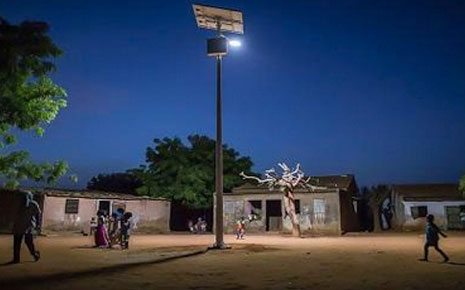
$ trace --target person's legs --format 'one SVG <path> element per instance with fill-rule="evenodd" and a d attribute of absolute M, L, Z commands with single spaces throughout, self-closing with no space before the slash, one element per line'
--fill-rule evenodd
<path fill-rule="evenodd" d="M 129 247 L 129 240 L 130 236 L 128 235 L 127 234 L 125 241 L 125 249 L 128 249 Z"/>
<path fill-rule="evenodd" d="M 36 248 L 35 247 L 33 241 L 33 235 L 30 233 L 26 233 L 25 236 L 25 242 L 28 248 L 30 253 L 34 258 L 35 261 L 38 261 L 40 258 L 40 253 L 34 249 Z"/>
<path fill-rule="evenodd" d="M 447 262 L 449 259 L 449 257 L 439 248 L 437 244 L 434 246 L 434 247 L 436 251 L 438 251 L 443 257 L 445 262 Z"/>
<path fill-rule="evenodd" d="M 424 245 L 424 259 L 422 260 L 427 261 L 428 261 L 428 251 L 429 245 L 430 244 L 426 243 Z"/>
<path fill-rule="evenodd" d="M 128 244 L 129 236 L 127 233 L 122 233 L 121 238 L 121 247 L 122 249 L 126 249 L 128 248 Z"/>
<path fill-rule="evenodd" d="M 14 234 L 14 251 L 13 262 L 18 263 L 19 263 L 20 259 L 21 241 L 22 243 L 23 234 Z"/>

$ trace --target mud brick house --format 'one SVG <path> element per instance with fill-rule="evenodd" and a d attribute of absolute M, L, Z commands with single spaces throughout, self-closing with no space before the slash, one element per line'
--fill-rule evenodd
<path fill-rule="evenodd" d="M 36 201 L 39 203 L 42 213 L 40 217 L 40 224 L 43 232 L 58 231 L 77 231 L 85 233 L 89 232 L 91 218 L 96 216 L 96 211 L 101 210 L 110 214 L 120 208 L 133 213 L 134 217 L 137 221 L 137 227 L 136 231 L 151 232 L 164 232 L 169 231 L 170 205 L 169 201 L 164 199 L 105 192 L 91 191 L 47 189 L 27 189 L 34 193 Z M 23 194 L 19 191 L 14 191 L 0 190 L 0 232 L 10 232 L 15 214 L 23 200 Z"/>
<path fill-rule="evenodd" d="M 426 216 L 432 213 L 435 217 L 435 223 L 444 229 L 453 230 L 465 230 L 465 199 L 464 194 L 459 191 L 458 184 L 406 184 L 404 185 L 393 185 L 391 194 L 389 199 L 392 214 L 392 223 L 393 227 L 401 230 L 423 230 L 426 222 Z"/>
<path fill-rule="evenodd" d="M 346 232 L 359 230 L 356 199 L 358 189 L 354 175 L 339 175 L 335 176 L 311 177 L 311 183 L 324 188 L 316 191 L 296 190 L 296 211 L 300 219 L 300 225 L 302 233 L 319 234 L 342 234 Z M 269 231 L 282 232 L 290 232 L 292 227 L 290 219 L 285 212 L 282 199 L 282 192 L 277 190 L 271 191 L 265 186 L 260 186 L 248 184 L 233 189 L 231 193 L 224 193 L 224 228 L 226 233 L 234 233 L 237 220 L 243 217 L 251 217 L 255 219 L 246 225 L 247 232 L 265 232 Z"/>

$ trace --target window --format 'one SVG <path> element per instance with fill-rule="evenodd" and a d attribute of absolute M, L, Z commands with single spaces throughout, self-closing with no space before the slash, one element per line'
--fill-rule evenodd
<path fill-rule="evenodd" d="M 262 207 L 262 201 L 260 200 L 251 200 L 247 203 L 249 203 L 248 214 L 249 215 L 253 218 L 251 219 L 261 219 Z"/>
<path fill-rule="evenodd" d="M 65 213 L 68 214 L 76 214 L 78 213 L 79 205 L 79 199 L 66 199 L 65 208 Z"/>
<path fill-rule="evenodd" d="M 313 206 L 314 212 L 314 218 L 317 223 L 324 223 L 325 217 L 325 213 L 326 203 L 324 199 L 314 199 L 314 208 Z"/>
<path fill-rule="evenodd" d="M 411 214 L 414 219 L 416 219 L 422 217 L 426 217 L 428 213 L 427 210 L 427 206 L 415 206 L 411 207 Z"/>

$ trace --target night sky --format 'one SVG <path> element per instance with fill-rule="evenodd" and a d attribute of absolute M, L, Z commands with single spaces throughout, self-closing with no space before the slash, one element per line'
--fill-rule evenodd
<path fill-rule="evenodd" d="M 262 171 L 283 160 L 291 165 L 301 161 L 305 173 L 313 175 L 353 173 L 361 186 L 379 183 L 456 182 L 465 171 L 465 2 L 461 1 L 242 1 L 197 1 L 197 3 L 243 9 L 245 25 L 242 48 L 231 50 L 224 63 L 224 141 L 254 161 L 256 171 Z M 215 111 L 214 60 L 205 55 L 205 40 L 213 33 L 196 28 L 190 1 L 70 1 L 22 1 L 0 1 L 0 15 L 15 24 L 27 19 L 45 21 L 51 24 L 50 35 L 66 54 L 57 61 L 58 70 L 52 78 L 69 92 L 69 105 L 47 129 L 45 137 L 23 135 L 17 148 L 28 148 L 37 160 L 65 159 L 80 179 L 78 187 L 84 186 L 90 177 L 98 173 L 122 171 L 144 163 L 146 147 L 152 144 L 152 139 L 177 136 L 183 139 L 189 134 L 198 133 L 214 137 Z"/>

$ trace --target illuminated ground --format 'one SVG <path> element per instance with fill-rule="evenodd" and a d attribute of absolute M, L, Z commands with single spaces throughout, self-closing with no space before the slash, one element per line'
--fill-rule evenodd
<path fill-rule="evenodd" d="M 36 241 L 44 257 L 37 263 L 33 263 L 23 247 L 23 264 L 0 267 L 0 290 L 17 289 L 172 289 L 397 289 L 465 289 L 465 233 L 450 233 L 450 238 L 441 240 L 443 248 L 451 257 L 452 264 L 441 264 L 439 255 L 432 250 L 430 263 L 416 261 L 421 257 L 423 238 L 420 234 L 388 234 L 382 235 L 362 234 L 340 237 L 311 238 L 299 239 L 274 235 L 256 236 L 247 236 L 246 240 L 237 242 L 231 235 L 226 237 L 227 242 L 233 246 L 233 250 L 221 251 L 212 251 L 199 255 L 160 263 L 132 265 L 126 263 L 148 262 L 154 261 L 180 253 L 188 253 L 202 249 L 213 241 L 213 236 L 182 235 L 132 236 L 132 249 L 128 251 L 95 249 L 90 248 L 91 240 L 87 237 L 54 237 L 40 238 Z M 0 263 L 7 262 L 11 255 L 11 236 L 0 236 Z"/>

